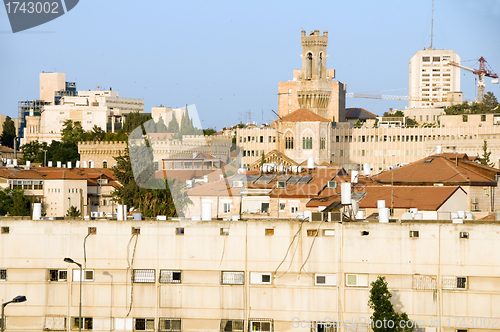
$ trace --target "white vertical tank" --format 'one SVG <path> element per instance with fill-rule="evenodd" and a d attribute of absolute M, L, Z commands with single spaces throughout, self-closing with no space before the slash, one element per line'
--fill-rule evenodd
<path fill-rule="evenodd" d="M 388 223 L 389 221 L 389 208 L 384 208 L 386 207 L 379 209 L 379 222 L 382 223 Z"/>
<path fill-rule="evenodd" d="M 52 161 L 48 161 L 47 167 L 48 166 L 49 167 L 53 167 L 53 162 Z"/>
<path fill-rule="evenodd" d="M 351 203 L 351 183 L 349 182 L 342 182 L 341 185 L 341 204 L 344 205 L 350 205 Z"/>
<path fill-rule="evenodd" d="M 314 168 L 314 157 L 308 157 L 307 162 L 307 167 L 310 168 Z"/>
<path fill-rule="evenodd" d="M 56 163 L 57 167 L 57 168 L 61 168 L 61 161 L 57 161 L 57 165 Z"/>
<path fill-rule="evenodd" d="M 377 209 L 385 208 L 385 200 L 378 200 L 377 203 Z"/>
<path fill-rule="evenodd" d="M 212 203 L 210 203 L 204 202 L 206 203 L 202 203 L 202 220 L 207 221 L 213 220 L 212 219 Z"/>
<path fill-rule="evenodd" d="M 39 220 L 41 219 L 42 211 L 42 204 L 40 203 L 34 203 L 33 208 L 33 220 Z"/>
<path fill-rule="evenodd" d="M 358 171 L 354 171 L 354 169 L 351 173 L 351 182 L 354 183 L 358 183 L 358 176 L 359 172 Z"/>
<path fill-rule="evenodd" d="M 370 176 L 371 172 L 371 168 L 369 163 L 364 163 L 363 166 L 363 172 L 364 176 Z"/>

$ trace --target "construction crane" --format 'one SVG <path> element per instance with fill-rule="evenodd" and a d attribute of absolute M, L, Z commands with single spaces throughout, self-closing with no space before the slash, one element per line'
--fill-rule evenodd
<path fill-rule="evenodd" d="M 484 58 L 482 56 L 478 59 L 479 65 L 479 69 L 475 69 L 470 67 L 464 66 L 453 61 L 449 61 L 446 65 L 450 65 L 458 67 L 465 70 L 469 71 L 478 76 L 477 81 L 477 101 L 482 104 L 485 92 L 485 77 L 489 77 L 492 78 L 492 84 L 499 84 L 499 76 L 493 72 L 491 68 L 487 68 L 489 66 Z"/>

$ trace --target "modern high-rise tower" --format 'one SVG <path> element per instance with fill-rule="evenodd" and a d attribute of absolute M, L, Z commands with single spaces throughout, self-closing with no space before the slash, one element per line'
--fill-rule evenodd
<path fill-rule="evenodd" d="M 301 31 L 302 59 L 302 69 L 293 71 L 293 81 L 287 81 L 279 82 L 278 95 L 278 113 L 281 118 L 300 108 L 306 108 L 323 117 L 331 121 L 345 121 L 345 89 L 344 84 L 334 80 L 336 72 L 332 69 L 327 69 L 327 58 L 328 32 L 324 31 L 322 36 L 318 30 L 315 30 L 307 36 L 305 31 Z"/>
<path fill-rule="evenodd" d="M 449 60 L 460 64 L 460 57 L 452 50 L 423 49 L 416 52 L 409 62 L 409 95 L 410 99 L 409 106 L 411 108 L 432 107 L 440 105 L 445 105 L 450 102 L 451 92 L 460 92 L 460 68 L 448 65 Z"/>

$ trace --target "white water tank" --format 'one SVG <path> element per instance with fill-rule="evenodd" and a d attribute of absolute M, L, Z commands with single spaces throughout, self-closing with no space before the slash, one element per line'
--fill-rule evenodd
<path fill-rule="evenodd" d="M 142 220 L 142 213 L 140 212 L 136 212 L 138 213 L 133 213 L 133 220 L 140 221 L 138 220 Z"/>
<path fill-rule="evenodd" d="M 76 162 L 76 166 L 74 167 L 79 168 L 80 168 L 80 162 L 78 159 Z"/>
<path fill-rule="evenodd" d="M 358 213 L 359 209 L 359 205 L 357 201 L 355 200 L 351 200 L 353 213 L 356 215 Z"/>
<path fill-rule="evenodd" d="M 33 220 L 39 220 L 41 219 L 42 211 L 42 204 L 40 203 L 34 203 L 33 208 Z"/>
<path fill-rule="evenodd" d="M 13 165 L 16 166 L 18 165 L 18 160 L 17 159 L 13 159 Z"/>
<path fill-rule="evenodd" d="M 364 163 L 363 166 L 363 174 L 366 176 L 370 176 L 371 172 L 371 168 L 369 163 Z"/>
<path fill-rule="evenodd" d="M 88 166 L 88 165 L 87 161 L 83 161 L 83 168 L 87 168 Z"/>
<path fill-rule="evenodd" d="M 363 220 L 364 218 L 364 212 L 362 209 L 360 212 L 359 210 L 356 214 L 356 219 L 359 220 Z"/>
<path fill-rule="evenodd" d="M 72 167 L 72 163 L 73 162 L 69 161 L 67 163 L 67 168 L 71 169 Z"/>
<path fill-rule="evenodd" d="M 207 221 L 213 220 L 212 219 L 212 203 L 202 203 L 202 220 Z"/>
<path fill-rule="evenodd" d="M 380 211 L 381 208 L 385 208 L 385 200 L 378 200 L 377 203 L 377 207 Z"/>
<path fill-rule="evenodd" d="M 53 167 L 53 162 L 52 161 L 48 161 L 47 167 L 48 166 L 49 167 Z"/>
<path fill-rule="evenodd" d="M 354 183 L 358 183 L 358 176 L 359 172 L 358 171 L 354 171 L 354 169 L 351 173 L 351 182 Z"/>
<path fill-rule="evenodd" d="M 341 185 L 341 204 L 344 205 L 350 205 L 351 203 L 351 183 L 349 182 L 342 182 Z"/>
<path fill-rule="evenodd" d="M 314 168 L 314 157 L 308 157 L 307 162 L 307 167 L 310 168 Z"/>
<path fill-rule="evenodd" d="M 61 161 L 57 161 L 57 165 L 56 163 L 57 167 L 57 168 L 61 168 Z"/>
<path fill-rule="evenodd" d="M 436 147 L 436 154 L 441 154 L 442 152 L 442 147 L 443 146 L 439 145 L 437 146 Z"/>
<path fill-rule="evenodd" d="M 26 161 L 26 167 L 29 168 L 31 167 L 31 162 L 30 161 Z"/>
<path fill-rule="evenodd" d="M 389 208 L 380 208 L 379 211 L 379 222 L 382 223 L 388 223 L 389 221 Z"/>

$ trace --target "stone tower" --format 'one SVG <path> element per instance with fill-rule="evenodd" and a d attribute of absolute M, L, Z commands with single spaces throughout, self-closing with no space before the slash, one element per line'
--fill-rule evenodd
<path fill-rule="evenodd" d="M 294 70 L 292 81 L 279 82 L 279 99 L 278 112 L 281 118 L 300 108 L 306 108 L 323 117 L 331 121 L 345 121 L 345 89 L 342 83 L 333 80 L 336 72 L 332 69 L 327 69 L 327 58 L 328 32 L 324 31 L 322 36 L 318 30 L 314 30 L 307 36 L 305 31 L 301 31 L 302 61 L 302 69 Z"/>

